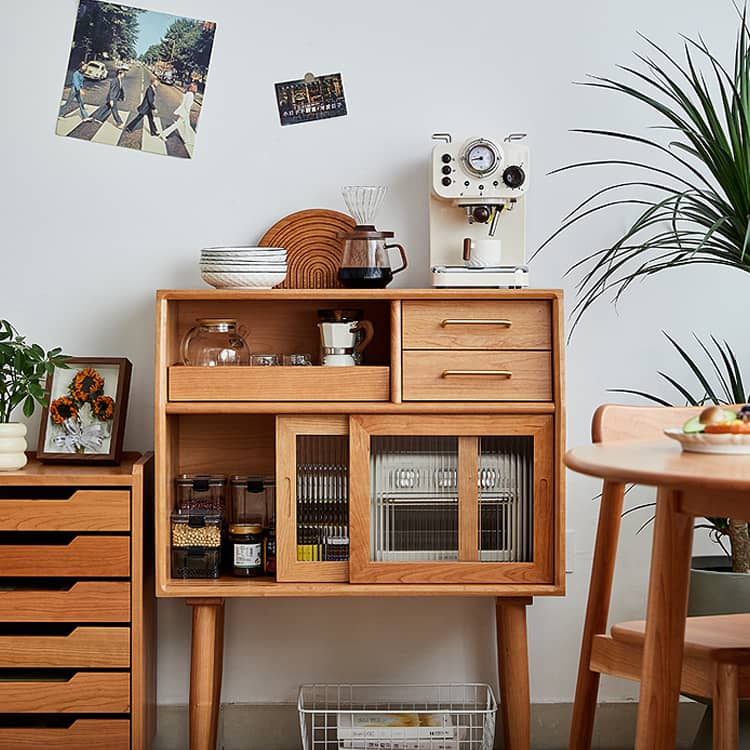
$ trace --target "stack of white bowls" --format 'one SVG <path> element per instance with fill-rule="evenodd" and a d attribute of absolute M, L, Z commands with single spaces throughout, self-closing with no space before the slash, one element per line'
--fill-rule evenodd
<path fill-rule="evenodd" d="M 285 248 L 259 247 L 215 247 L 201 250 L 200 274 L 206 283 L 216 288 L 271 288 L 283 282 L 287 273 L 286 252 Z"/>

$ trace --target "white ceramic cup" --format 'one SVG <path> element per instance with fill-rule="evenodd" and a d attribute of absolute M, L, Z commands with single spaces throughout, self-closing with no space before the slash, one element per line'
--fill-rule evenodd
<path fill-rule="evenodd" d="M 467 240 L 464 241 L 464 257 L 466 266 L 475 268 L 500 266 L 502 259 L 502 243 L 500 239 L 477 240 Z M 466 259 L 466 250 L 470 242 L 470 249 L 469 258 Z"/>

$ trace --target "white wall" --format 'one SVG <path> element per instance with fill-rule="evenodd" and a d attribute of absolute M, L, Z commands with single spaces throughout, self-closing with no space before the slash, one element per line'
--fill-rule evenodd
<path fill-rule="evenodd" d="M 555 166 L 610 152 L 590 138 L 567 132 L 574 127 L 640 128 L 645 112 L 615 96 L 572 86 L 587 73 L 613 73 L 615 63 L 632 63 L 632 49 L 645 50 L 636 29 L 678 50 L 678 32 L 701 33 L 717 48 L 732 52 L 735 19 L 729 2 L 709 7 L 699 0 L 635 0 L 458 4 L 444 0 L 422 3 L 387 0 L 369 4 L 331 0 L 249 3 L 229 0 L 148 0 L 148 8 L 215 20 L 219 27 L 194 161 L 181 161 L 56 137 L 53 130 L 74 18 L 75 0 L 0 0 L 0 68 L 3 72 L 0 147 L 1 314 L 33 339 L 78 355 L 125 355 L 135 366 L 125 446 L 145 450 L 152 446 L 153 301 L 155 288 L 200 287 L 196 258 L 201 246 L 255 241 L 278 217 L 314 205 L 344 210 L 338 188 L 344 184 L 386 184 L 391 186 L 379 224 L 395 230 L 408 249 L 411 269 L 398 280 L 409 287 L 427 284 L 426 173 L 432 131 L 451 131 L 459 136 L 528 131 L 533 163 L 528 208 L 530 248 L 536 248 L 597 179 L 594 174 L 546 177 Z M 227 701 L 288 701 L 302 681 L 407 680 L 494 680 L 493 606 L 489 600 L 396 600 L 232 601 L 228 610 L 224 697 Z M 741 275 L 704 267 L 636 285 L 616 311 L 606 303 L 591 311 L 573 337 L 567 356 L 568 444 L 586 443 L 591 413 L 612 386 L 657 388 L 657 368 L 675 369 L 676 360 L 663 343 L 661 328 L 686 338 L 691 330 L 728 337 L 746 357 L 746 281 Z M 571 700 L 596 510 L 596 482 L 568 476 L 568 527 L 576 531 L 575 567 L 564 599 L 539 599 L 530 611 L 532 692 L 535 701 Z M 309 72 L 342 72 L 351 115 L 326 122 L 280 128 L 272 84 Z M 159 702 L 186 703 L 189 653 L 189 609 L 180 601 L 159 603 Z M 566 287 L 569 308 L 574 288 L 562 275 L 569 264 L 623 227 L 613 218 L 596 221 L 560 240 L 532 264 L 534 287 Z M 630 619 L 642 614 L 650 538 L 633 535 L 644 516 L 625 519 L 613 615 Z M 604 691 L 610 699 L 633 695 L 628 684 L 612 681 Z M 38 419 L 30 420 L 33 445 Z"/>

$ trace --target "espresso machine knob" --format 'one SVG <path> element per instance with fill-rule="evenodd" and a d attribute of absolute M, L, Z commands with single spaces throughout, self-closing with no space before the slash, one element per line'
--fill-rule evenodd
<path fill-rule="evenodd" d="M 505 185 L 511 188 L 518 188 L 525 182 L 525 171 L 519 166 L 514 165 L 506 168 L 503 173 L 502 178 Z"/>
<path fill-rule="evenodd" d="M 491 211 L 489 207 L 484 205 L 475 206 L 472 211 L 472 217 L 475 222 L 480 223 L 485 223 L 489 220 L 491 215 Z"/>

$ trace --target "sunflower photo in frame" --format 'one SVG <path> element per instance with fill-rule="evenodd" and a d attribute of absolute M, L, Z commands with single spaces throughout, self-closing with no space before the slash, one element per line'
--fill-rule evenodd
<path fill-rule="evenodd" d="M 37 457 L 40 461 L 119 463 L 121 455 L 132 365 L 126 358 L 83 357 L 66 359 L 69 369 L 55 370 L 47 379 L 48 406 L 42 412 Z"/>

